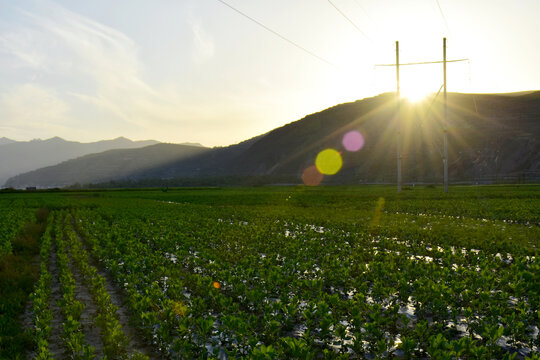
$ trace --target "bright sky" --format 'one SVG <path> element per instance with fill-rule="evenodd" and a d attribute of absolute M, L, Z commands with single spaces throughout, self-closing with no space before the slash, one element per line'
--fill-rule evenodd
<path fill-rule="evenodd" d="M 154 139 L 167 142 L 199 142 L 207 146 L 222 146 L 242 141 L 331 106 L 395 90 L 395 70 L 373 65 L 395 62 L 395 40 L 400 41 L 400 62 L 442 60 L 442 37 L 448 37 L 448 60 L 466 58 L 472 61 L 448 64 L 448 90 L 460 92 L 508 92 L 540 89 L 540 0 L 323 0 L 224 0 L 231 5 L 308 51 L 303 51 L 216 0 L 102 0 L 82 1 L 0 0 L 0 135 L 19 140 L 57 136 L 84 142 L 123 136 L 133 139 Z M 442 84 L 442 64 L 401 68 L 402 91 L 436 92 Z M 352 21 L 347 20 L 333 5 Z"/>

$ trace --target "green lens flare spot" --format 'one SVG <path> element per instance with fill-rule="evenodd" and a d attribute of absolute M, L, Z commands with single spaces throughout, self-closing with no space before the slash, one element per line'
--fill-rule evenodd
<path fill-rule="evenodd" d="M 333 149 L 325 149 L 318 154 L 316 158 L 315 164 L 320 173 L 326 175 L 333 175 L 337 173 L 341 168 L 343 163 L 341 155 L 339 152 Z"/>

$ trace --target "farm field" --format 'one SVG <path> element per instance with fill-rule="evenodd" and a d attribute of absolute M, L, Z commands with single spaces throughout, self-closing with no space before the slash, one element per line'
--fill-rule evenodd
<path fill-rule="evenodd" d="M 438 187 L 409 187 L 399 195 L 389 186 L 333 187 L 280 187 L 0 193 L 0 282 L 29 295 L 26 308 L 22 299 L 14 305 L 4 285 L 0 294 L 0 357 L 51 359 L 193 359 L 197 358 L 310 359 L 373 359 L 390 358 L 413 359 L 538 359 L 540 311 L 540 185 L 518 186 L 474 186 L 452 187 L 447 195 Z M 34 268 L 31 285 L 10 281 L 6 268 L 21 249 L 19 235 L 28 223 L 43 224 L 33 256 Z"/>

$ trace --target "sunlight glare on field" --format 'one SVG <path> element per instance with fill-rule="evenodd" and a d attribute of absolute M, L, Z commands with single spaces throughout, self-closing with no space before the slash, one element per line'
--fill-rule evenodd
<path fill-rule="evenodd" d="M 326 175 L 333 175 L 337 173 L 341 168 L 343 163 L 341 155 L 337 150 L 328 148 L 322 151 L 317 155 L 316 159 L 315 164 L 320 173 Z"/>
<path fill-rule="evenodd" d="M 305 185 L 310 186 L 315 186 L 319 185 L 322 181 L 324 177 L 324 175 L 319 171 L 315 165 L 312 165 L 304 170 L 302 176 L 302 180 Z"/>
<path fill-rule="evenodd" d="M 346 150 L 351 152 L 355 152 L 363 148 L 364 144 L 364 139 L 362 135 L 359 131 L 353 130 L 354 131 L 350 131 L 345 134 L 342 140 L 343 145 Z"/>
<path fill-rule="evenodd" d="M 385 199 L 381 196 L 377 201 L 376 207 L 372 219 L 370 229 L 371 227 L 371 233 L 373 234 L 379 225 L 382 213 L 383 208 L 385 203 Z"/>

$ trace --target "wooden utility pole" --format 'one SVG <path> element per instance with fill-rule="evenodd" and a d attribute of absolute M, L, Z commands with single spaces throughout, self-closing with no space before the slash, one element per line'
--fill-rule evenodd
<path fill-rule="evenodd" d="M 447 63 L 446 56 L 446 38 L 443 38 L 443 76 L 444 84 L 443 82 L 444 90 L 444 111 L 443 126 L 444 140 L 443 138 L 444 146 L 443 154 L 444 178 L 444 192 L 447 193 L 448 191 L 448 139 L 447 135 L 448 129 L 447 106 L 447 76 L 446 67 Z"/>
<path fill-rule="evenodd" d="M 399 62 L 399 41 L 396 41 L 396 78 L 397 82 L 396 99 L 396 118 L 398 130 L 397 133 L 397 190 L 400 194 L 402 190 L 402 170 L 401 163 L 402 159 L 401 148 L 401 132 L 402 132 L 400 108 L 400 85 Z"/>

